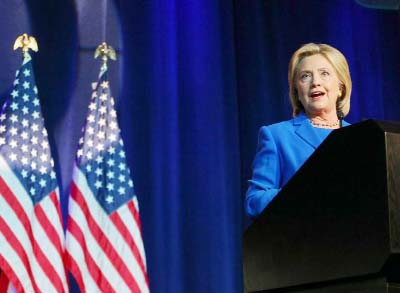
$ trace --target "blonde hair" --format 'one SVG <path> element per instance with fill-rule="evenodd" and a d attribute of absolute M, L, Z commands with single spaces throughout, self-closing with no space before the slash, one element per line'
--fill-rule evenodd
<path fill-rule="evenodd" d="M 304 108 L 299 99 L 295 85 L 295 82 L 299 63 L 306 57 L 318 54 L 326 58 L 333 67 L 341 84 L 341 94 L 338 98 L 337 107 L 338 115 L 344 117 L 350 112 L 350 97 L 352 89 L 352 83 L 348 64 L 346 59 L 340 51 L 333 47 L 326 44 L 322 44 L 308 43 L 309 44 L 302 45 L 293 55 L 289 63 L 288 75 L 289 91 L 290 100 L 292 105 L 293 112 L 293 116 L 297 116 L 300 112 L 304 112 Z"/>

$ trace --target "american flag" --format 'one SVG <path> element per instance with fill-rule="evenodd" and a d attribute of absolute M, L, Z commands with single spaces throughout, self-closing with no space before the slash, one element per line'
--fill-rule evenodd
<path fill-rule="evenodd" d="M 24 53 L 23 63 L 17 72 L 11 95 L 4 105 L 0 117 L 0 267 L 17 292 L 68 292 L 68 286 L 63 262 L 64 248 L 64 235 L 60 207 L 58 187 L 46 131 L 41 111 L 37 88 L 35 82 L 30 53 Z"/>
<path fill-rule="evenodd" d="M 149 285 L 146 269 L 146 262 L 140 223 L 138 203 L 129 169 L 126 162 L 124 147 L 121 137 L 107 76 L 107 67 L 103 64 L 97 83 L 95 83 L 82 136 L 80 140 L 74 167 L 69 200 L 69 212 L 66 238 L 67 266 L 75 278 L 82 292 L 149 292 Z"/>

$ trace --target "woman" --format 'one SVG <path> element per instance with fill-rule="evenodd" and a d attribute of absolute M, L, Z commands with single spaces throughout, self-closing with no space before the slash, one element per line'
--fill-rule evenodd
<path fill-rule="evenodd" d="M 310 43 L 302 46 L 293 54 L 289 64 L 288 77 L 290 98 L 293 110 L 293 119 L 267 126 L 262 126 L 259 133 L 258 148 L 253 165 L 253 174 L 246 196 L 246 210 L 249 216 L 254 217 L 261 213 L 281 189 L 317 148 L 333 129 L 349 124 L 341 119 L 346 116 L 350 109 L 350 97 L 352 85 L 349 69 L 346 59 L 340 51 L 328 45 Z"/>

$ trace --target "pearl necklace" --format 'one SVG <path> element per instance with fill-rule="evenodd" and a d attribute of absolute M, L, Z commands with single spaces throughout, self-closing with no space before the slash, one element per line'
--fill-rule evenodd
<path fill-rule="evenodd" d="M 339 120 L 336 121 L 331 123 L 327 122 L 317 122 L 311 119 L 309 119 L 312 125 L 314 126 L 323 127 L 327 127 L 331 128 L 339 126 Z"/>

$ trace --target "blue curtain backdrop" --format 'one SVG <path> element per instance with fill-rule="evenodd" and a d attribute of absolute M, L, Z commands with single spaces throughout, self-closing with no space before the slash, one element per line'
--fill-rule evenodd
<path fill-rule="evenodd" d="M 120 6 L 124 56 L 123 73 L 120 114 L 127 147 L 132 151 L 129 157 L 134 173 L 134 178 L 140 202 L 146 250 L 148 258 L 151 288 L 156 292 L 237 292 L 241 286 L 241 221 L 242 203 L 240 191 L 239 156 L 234 44 L 233 6 L 230 1 L 203 0 L 198 1 L 173 0 L 169 1 L 121 1 Z"/>
<path fill-rule="evenodd" d="M 259 126 L 290 118 L 291 112 L 287 89 L 287 65 L 291 55 L 300 45 L 311 41 L 329 43 L 341 50 L 348 58 L 353 79 L 352 108 L 348 120 L 353 123 L 368 118 L 400 121 L 400 98 L 397 86 L 400 82 L 400 19 L 398 10 L 376 10 L 365 8 L 351 0 L 264 0 L 179 0 L 157 1 L 128 0 L 108 1 L 108 7 L 116 6 L 115 22 L 104 22 L 105 13 L 81 15 L 83 10 L 96 7 L 82 4 L 91 1 L 5 0 L 0 3 L 4 16 L 0 20 L 0 57 L 0 93 L 3 99 L 10 87 L 21 56 L 10 51 L 17 34 L 27 32 L 36 36 L 41 50 L 34 57 L 37 81 L 57 167 L 64 214 L 66 210 L 72 160 L 90 95 L 90 84 L 97 76 L 99 63 L 87 62 L 93 45 L 104 40 L 103 24 L 118 25 L 119 41 L 114 39 L 115 30 L 107 39 L 120 43 L 112 45 L 120 52 L 119 71 L 113 73 L 111 86 L 115 89 L 118 113 L 128 159 L 139 200 L 150 281 L 152 292 L 219 292 L 242 292 L 241 238 L 243 229 L 250 221 L 243 215 L 243 199 L 256 147 Z M 82 29 L 96 24 L 90 41 L 81 33 Z M 74 284 L 72 292 L 79 292 Z"/>

